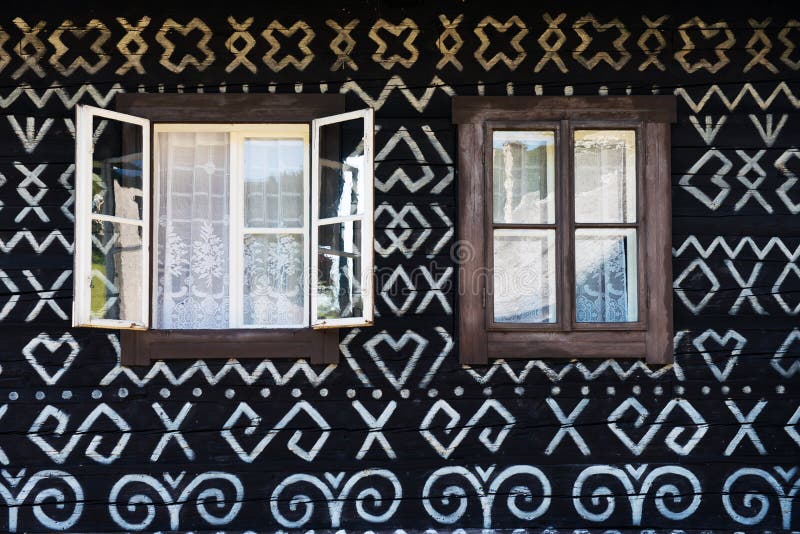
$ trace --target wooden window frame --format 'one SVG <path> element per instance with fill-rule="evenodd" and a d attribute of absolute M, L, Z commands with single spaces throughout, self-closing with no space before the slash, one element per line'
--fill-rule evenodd
<path fill-rule="evenodd" d="M 452 119 L 458 134 L 458 243 L 468 248 L 459 266 L 457 334 L 461 364 L 487 364 L 490 359 L 569 358 L 644 358 L 649 365 L 673 363 L 670 137 L 670 123 L 676 122 L 676 100 L 674 96 L 518 97 L 455 96 L 452 100 Z M 556 227 L 556 264 L 557 322 L 530 325 L 494 323 L 491 313 L 491 233 L 495 225 L 491 219 L 492 187 L 491 135 L 495 129 L 540 129 L 556 131 L 556 225 L 527 225 Z M 574 201 L 573 136 L 575 129 L 615 129 L 636 131 L 637 170 L 637 249 L 639 314 L 636 323 L 577 323 L 574 309 Z M 596 226 L 623 227 L 627 224 L 603 224 Z"/>
<path fill-rule="evenodd" d="M 257 329 L 249 328 L 218 330 L 120 330 L 121 358 L 123 365 L 149 365 L 153 359 L 252 358 L 294 359 L 307 358 L 314 364 L 339 363 L 339 332 L 334 329 L 315 330 L 309 327 L 297 329 Z M 263 123 L 309 123 L 320 117 L 343 113 L 345 109 L 345 96 L 338 94 L 163 94 L 130 93 L 115 96 L 116 111 L 148 119 L 153 123 L 252 124 Z M 157 229 L 157 225 L 151 225 L 151 243 Z M 151 202 L 154 188 L 150 188 Z M 152 261 L 150 261 L 152 281 Z"/>

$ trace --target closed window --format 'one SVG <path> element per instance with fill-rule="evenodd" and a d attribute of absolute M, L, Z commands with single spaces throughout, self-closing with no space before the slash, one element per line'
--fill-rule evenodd
<path fill-rule="evenodd" d="M 459 132 L 459 245 L 470 248 L 459 270 L 459 327 L 460 351 L 463 363 L 484 363 L 490 358 L 571 357 L 631 357 L 658 363 L 672 360 L 671 227 L 669 157 L 669 122 L 674 120 L 675 106 L 673 97 L 455 97 L 452 111 Z"/>
<path fill-rule="evenodd" d="M 225 122 L 226 95 L 196 95 L 217 104 L 210 113 L 191 95 L 131 95 L 127 103 L 140 113 L 125 114 L 84 106 L 78 108 L 77 125 L 75 291 L 73 325 L 123 329 L 123 360 L 141 364 L 154 357 L 258 357 L 303 356 L 316 360 L 336 360 L 338 336 L 324 329 L 372 324 L 373 110 L 301 118 L 315 112 L 312 105 L 297 113 L 303 99 L 237 95 Z"/>

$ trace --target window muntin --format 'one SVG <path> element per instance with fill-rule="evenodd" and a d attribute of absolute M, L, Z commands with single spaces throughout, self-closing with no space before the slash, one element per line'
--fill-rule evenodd
<path fill-rule="evenodd" d="M 155 327 L 167 329 L 298 328 L 308 326 L 307 272 L 308 268 L 308 230 L 307 219 L 309 159 L 309 126 L 302 124 L 236 125 L 155 124 L 157 218 L 159 225 L 156 249 Z"/>
<path fill-rule="evenodd" d="M 141 288 L 149 283 L 149 235 L 146 230 L 149 219 L 149 164 L 142 164 L 149 161 L 149 121 L 97 108 L 79 107 L 76 120 L 76 158 L 75 249 L 84 253 L 75 255 L 75 288 L 73 306 L 73 324 L 113 328 L 147 328 L 149 316 L 149 302 L 141 295 Z M 104 130 L 106 134 L 95 139 L 94 132 Z"/>

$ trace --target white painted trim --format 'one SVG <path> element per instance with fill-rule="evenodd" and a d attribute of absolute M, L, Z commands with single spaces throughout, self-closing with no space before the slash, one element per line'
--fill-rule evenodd
<path fill-rule="evenodd" d="M 307 211 L 309 203 L 309 146 L 310 136 L 309 125 L 304 123 L 224 124 L 162 123 L 154 125 L 155 168 L 156 184 L 161 171 L 160 166 L 158 133 L 225 133 L 229 134 L 229 280 L 229 328 L 280 329 L 308 327 L 309 305 L 308 290 L 304 292 L 303 310 L 306 322 L 302 324 L 260 325 L 244 325 L 243 312 L 244 236 L 250 234 L 303 234 L 303 270 L 308 274 L 309 256 L 309 216 Z M 305 147 L 303 186 L 304 224 L 302 228 L 271 228 L 261 227 L 249 228 L 244 226 L 244 141 L 251 138 L 262 139 L 302 139 Z M 158 250 L 156 243 L 153 259 L 153 272 L 157 274 Z M 157 210 L 160 192 L 157 184 L 155 204 Z M 154 299 L 157 289 L 157 281 L 153 283 L 152 292 Z M 308 288 L 307 274 L 302 284 Z"/>
<path fill-rule="evenodd" d="M 372 325 L 374 318 L 374 297 L 373 282 L 374 260 L 373 233 L 374 213 L 374 111 L 371 107 L 361 110 L 325 117 L 312 121 L 312 161 L 311 224 L 312 228 L 311 243 L 311 323 L 313 328 L 329 328 Z M 360 181 L 364 203 L 363 213 L 352 216 L 346 216 L 323 219 L 319 219 L 319 193 L 320 165 L 319 142 L 320 128 L 327 125 L 360 119 L 364 121 L 364 174 Z M 362 278 L 361 289 L 363 315 L 359 317 L 328 319 L 321 319 L 317 316 L 318 302 L 318 266 L 319 227 L 323 225 L 361 220 L 361 241 L 360 245 Z"/>
<path fill-rule="evenodd" d="M 110 215 L 102 214 L 96 214 L 94 213 L 90 215 L 93 220 L 116 223 L 123 224 L 128 224 L 142 226 L 144 225 L 144 221 L 142 220 L 131 219 L 127 218 Z"/>
<path fill-rule="evenodd" d="M 73 280 L 74 286 L 72 325 L 76 327 L 89 327 L 131 329 L 146 329 L 149 324 L 150 295 L 149 291 L 150 223 L 150 120 L 90 106 L 78 105 L 76 109 L 75 131 L 76 135 L 75 201 L 74 262 Z M 91 319 L 91 259 L 92 255 L 91 224 L 92 219 L 127 224 L 134 224 L 142 227 L 141 298 L 141 317 L 128 320 Z M 137 125 L 142 128 L 142 181 L 143 207 L 141 220 L 123 218 L 111 215 L 93 214 L 91 196 L 93 181 L 93 121 L 94 117 Z"/>

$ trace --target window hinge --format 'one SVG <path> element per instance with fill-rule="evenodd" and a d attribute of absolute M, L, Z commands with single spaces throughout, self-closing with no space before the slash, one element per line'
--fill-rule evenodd
<path fill-rule="evenodd" d="M 481 298 L 482 304 L 482 308 L 486 309 L 486 287 L 484 286 L 482 290 L 482 300 Z"/>

